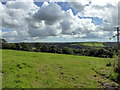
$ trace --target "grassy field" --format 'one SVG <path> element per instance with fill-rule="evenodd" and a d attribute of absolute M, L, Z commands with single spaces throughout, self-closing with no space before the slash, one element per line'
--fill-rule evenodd
<path fill-rule="evenodd" d="M 2 50 L 2 60 L 3 66 L 2 70 L 3 82 L 2 81 L 3 88 L 88 88 L 107 87 L 103 84 L 115 85 L 117 84 L 108 79 L 104 76 L 102 76 L 98 73 L 101 73 L 107 76 L 108 75 L 112 72 L 112 67 L 106 67 L 106 62 L 110 61 L 108 60 L 110 59 L 92 57 L 82 56 L 67 55 L 57 54 L 46 53 L 30 52 L 23 51 L 9 50 Z"/>
<path fill-rule="evenodd" d="M 82 45 L 91 46 L 95 46 L 104 47 L 104 46 L 102 42 L 84 42 L 86 43 L 82 43 Z"/>
<path fill-rule="evenodd" d="M 105 47 L 102 42 L 82 42 L 84 43 L 80 43 L 76 44 L 78 43 L 72 44 L 70 45 L 79 45 L 92 46 L 101 47 Z"/>

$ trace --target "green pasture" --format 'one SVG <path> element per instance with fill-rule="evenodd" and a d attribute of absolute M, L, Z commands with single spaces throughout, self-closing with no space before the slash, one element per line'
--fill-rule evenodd
<path fill-rule="evenodd" d="M 81 56 L 68 55 L 60 54 L 43 53 L 37 52 L 18 51 L 16 51 L 18 50 L 2 50 L 2 84 L 3 88 L 89 88 L 106 87 L 99 82 L 106 83 L 115 84 L 115 83 L 104 76 L 101 76 L 99 73 L 105 74 L 106 76 L 112 73 L 112 67 L 107 67 L 106 64 L 111 59 L 93 57 Z"/>

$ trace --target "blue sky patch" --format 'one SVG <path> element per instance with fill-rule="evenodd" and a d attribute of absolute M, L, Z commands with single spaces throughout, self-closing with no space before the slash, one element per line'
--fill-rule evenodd
<path fill-rule="evenodd" d="M 94 17 L 78 17 L 81 19 L 92 19 L 92 23 L 94 23 L 96 25 L 102 25 L 103 23 L 103 22 L 102 18 Z"/>
<path fill-rule="evenodd" d="M 37 6 L 41 7 L 44 2 L 34 2 Z"/>
<path fill-rule="evenodd" d="M 6 32 L 13 31 L 15 30 L 7 29 L 2 29 L 2 32 Z"/>

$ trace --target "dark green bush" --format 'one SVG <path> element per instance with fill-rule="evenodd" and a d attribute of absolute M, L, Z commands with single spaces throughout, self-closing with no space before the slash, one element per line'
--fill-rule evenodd
<path fill-rule="evenodd" d="M 118 82 L 119 79 L 120 81 L 120 75 L 117 73 L 113 73 L 109 75 L 109 79 L 114 81 Z"/>
<path fill-rule="evenodd" d="M 63 49 L 63 53 L 66 54 L 74 54 L 73 49 L 72 48 L 64 47 Z"/>

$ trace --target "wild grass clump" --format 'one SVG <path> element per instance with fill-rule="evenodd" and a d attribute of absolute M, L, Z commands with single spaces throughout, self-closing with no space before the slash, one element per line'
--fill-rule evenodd
<path fill-rule="evenodd" d="M 106 61 L 106 66 L 112 66 L 113 67 L 113 71 L 109 76 L 110 79 L 116 82 L 120 83 L 120 61 L 118 60 L 120 60 L 119 56 L 115 56 L 111 61 L 110 59 L 107 63 Z"/>

